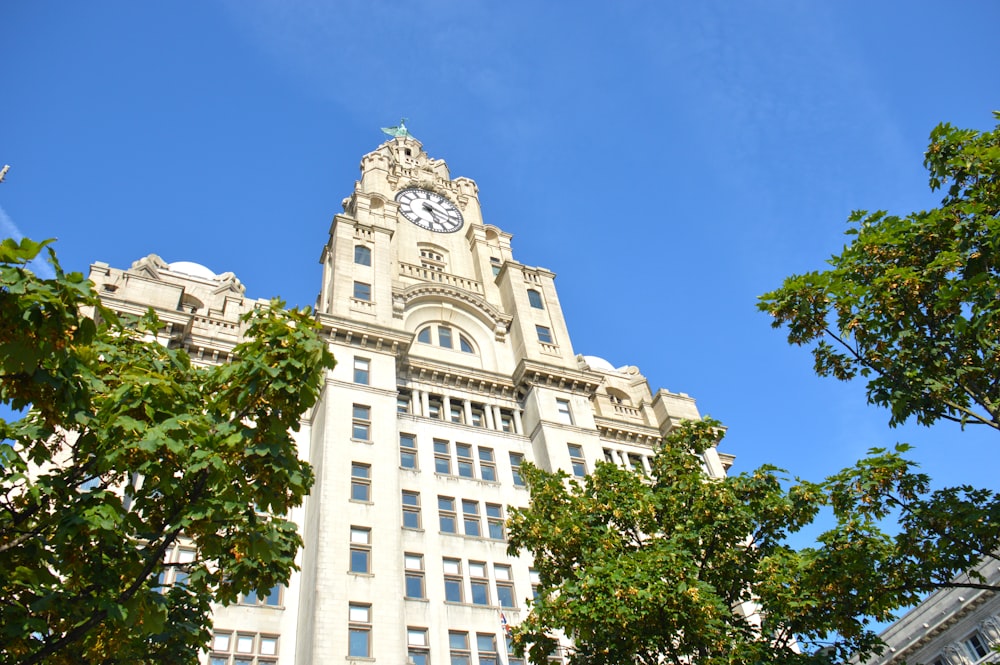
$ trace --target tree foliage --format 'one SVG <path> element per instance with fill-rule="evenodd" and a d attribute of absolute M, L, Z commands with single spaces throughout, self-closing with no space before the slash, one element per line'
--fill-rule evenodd
<path fill-rule="evenodd" d="M 323 374 L 334 362 L 307 311 L 284 310 L 280 301 L 259 308 L 246 317 L 246 340 L 235 348 L 233 362 L 213 368 L 195 367 L 183 350 L 167 348 L 154 340 L 159 324 L 152 312 L 136 321 L 125 321 L 101 306 L 91 283 L 77 273 L 64 273 L 49 248 L 55 278 L 41 280 L 26 267 L 48 243 L 4 240 L 0 247 L 0 401 L 23 416 L 0 422 L 0 663 L 135 663 L 192 662 L 209 639 L 211 602 L 233 603 L 242 592 L 265 591 L 288 580 L 301 540 L 287 513 L 302 502 L 314 479 L 309 465 L 298 458 L 291 432 L 298 429 L 300 415 L 317 400 Z M 161 576 L 173 565 L 164 562 L 165 554 L 184 537 L 197 548 L 198 559 L 183 566 L 188 576 L 184 584 L 160 585 Z"/>
<path fill-rule="evenodd" d="M 870 626 L 891 619 L 894 610 L 914 604 L 924 593 L 945 586 L 981 587 L 983 580 L 974 575 L 954 580 L 1000 546 L 1000 495 L 965 487 L 931 491 L 928 478 L 904 458 L 905 448 L 873 451 L 872 455 L 822 482 L 788 481 L 779 469 L 768 467 L 722 479 L 708 479 L 703 472 L 702 453 L 718 439 L 718 422 L 689 422 L 676 429 L 654 454 L 651 478 L 602 462 L 582 481 L 527 465 L 521 468 L 531 491 L 530 507 L 511 510 L 509 551 L 530 550 L 540 579 L 539 593 L 526 620 L 515 628 L 515 642 L 537 665 L 545 664 L 560 632 L 575 643 L 569 657 L 572 665 L 644 664 L 752 665 L 798 663 L 826 663 L 877 652 L 881 644 Z M 833 514 L 832 522 L 811 547 L 792 548 L 787 538 L 813 524 L 821 509 Z"/>
<path fill-rule="evenodd" d="M 573 639 L 572 665 L 653 664 L 742 665 L 831 662 L 878 653 L 883 647 L 871 627 L 935 590 L 948 587 L 993 588 L 979 572 L 983 560 L 996 561 L 1000 543 L 1000 494 L 967 486 L 931 490 L 930 479 L 906 458 L 906 445 L 871 451 L 868 457 L 821 482 L 789 481 L 773 466 L 723 479 L 707 479 L 699 455 L 716 442 L 717 422 L 685 422 L 656 450 L 649 479 L 609 464 L 598 464 L 593 474 L 580 481 L 525 465 L 522 471 L 531 489 L 531 505 L 511 512 L 510 552 L 525 548 L 533 553 L 541 584 L 528 618 L 515 629 L 515 645 L 543 665 L 559 632 Z M 866 377 L 869 402 L 890 408 L 892 426 L 913 418 L 925 425 L 941 419 L 1000 428 L 1000 124 L 991 133 L 957 129 L 945 123 L 933 130 L 925 161 L 932 189 L 947 192 L 939 208 L 902 217 L 859 211 L 850 216 L 852 242 L 830 260 L 831 269 L 788 278 L 780 289 L 762 296 L 759 307 L 774 316 L 774 327 L 787 326 L 789 343 L 813 346 L 816 372 L 844 380 Z M 810 547 L 792 548 L 788 538 L 815 523 L 822 510 L 825 529 Z"/>
<path fill-rule="evenodd" d="M 892 426 L 914 417 L 924 425 L 941 419 L 1000 428 L 1000 124 L 988 133 L 942 124 L 933 130 L 924 163 L 930 174 L 930 189 L 946 192 L 939 208 L 898 217 L 882 212 L 857 211 L 851 215 L 850 244 L 829 260 L 831 269 L 788 277 L 781 288 L 762 296 L 758 307 L 774 316 L 773 327 L 787 326 L 789 343 L 813 346 L 816 373 L 847 380 L 859 375 L 866 377 L 869 402 L 890 408 Z"/>

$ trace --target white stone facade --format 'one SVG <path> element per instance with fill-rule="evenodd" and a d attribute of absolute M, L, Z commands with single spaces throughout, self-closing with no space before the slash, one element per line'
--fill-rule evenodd
<path fill-rule="evenodd" d="M 1000 596 L 994 590 L 957 587 L 937 590 L 884 631 L 881 636 L 887 647 L 881 656 L 865 661 L 865 665 L 974 665 L 1000 662 L 1000 654 L 993 650 L 1000 648 Z M 985 586 L 1000 586 L 1000 562 L 990 558 L 979 566 L 979 571 L 985 578 Z M 959 583 L 980 583 L 963 574 L 955 580 Z"/>
<path fill-rule="evenodd" d="M 653 393 L 636 367 L 615 368 L 600 358 L 578 356 L 572 347 L 551 272 L 515 261 L 509 234 L 483 220 L 476 183 L 466 178 L 451 178 L 444 161 L 429 158 L 418 141 L 409 136 L 393 138 L 362 159 L 361 177 L 332 224 L 320 257 L 324 272 L 316 311 L 339 365 L 328 374 L 320 402 L 305 417 L 298 438 L 301 455 L 313 465 L 317 481 L 302 510 L 292 516 L 301 526 L 305 543 L 298 575 L 269 598 L 218 609 L 215 618 L 217 639 L 204 660 L 213 664 L 367 662 L 402 664 L 518 663 L 507 656 L 501 616 L 514 625 L 526 615 L 532 593 L 531 558 L 508 556 L 502 521 L 510 506 L 526 506 L 529 497 L 516 471 L 521 461 L 580 474 L 604 460 L 646 472 L 653 449 L 679 420 L 699 417 L 693 398 L 663 390 Z M 184 346 L 200 362 L 224 362 L 242 333 L 238 316 L 255 305 L 232 274 L 218 276 L 195 264 L 169 264 L 152 255 L 123 271 L 95 263 L 90 273 L 111 308 L 138 313 L 152 305 L 166 324 L 163 342 Z M 434 194 L 420 213 L 437 233 L 407 219 L 395 196 L 412 187 Z M 460 229 L 435 226 L 443 218 L 432 202 L 444 197 L 462 214 Z M 732 460 L 712 449 L 705 455 L 706 470 L 722 477 Z"/>

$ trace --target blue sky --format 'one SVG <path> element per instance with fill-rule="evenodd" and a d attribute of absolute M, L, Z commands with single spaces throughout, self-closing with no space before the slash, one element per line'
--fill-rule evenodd
<path fill-rule="evenodd" d="M 818 268 L 844 244 L 845 220 L 852 209 L 885 209 L 901 214 L 935 205 L 921 163 L 929 132 L 937 122 L 987 129 L 1000 102 L 1000 4 L 993 0 L 882 2 L 781 0 L 570 3 L 346 0 L 207 0 L 200 2 L 6 3 L 0 10 L 0 160 L 12 168 L 0 190 L 0 234 L 55 239 L 64 267 L 85 272 L 93 260 L 123 267 L 150 253 L 237 273 L 253 297 L 280 295 L 293 304 L 312 304 L 319 289 L 319 257 L 331 219 L 357 179 L 359 158 L 383 141 L 379 129 L 403 117 L 429 153 L 478 183 L 486 220 L 513 234 L 516 258 L 554 271 L 576 352 L 639 366 L 652 385 L 696 396 L 701 409 L 730 427 L 722 449 L 737 456 L 737 471 L 768 462 L 814 480 L 849 464 L 870 447 L 910 440 L 923 467 L 942 484 L 966 482 L 996 489 L 997 435 L 951 427 L 887 429 L 887 413 L 865 405 L 863 386 L 814 378 L 806 350 L 790 348 L 755 308 L 756 296 L 779 285 L 787 274 Z"/>

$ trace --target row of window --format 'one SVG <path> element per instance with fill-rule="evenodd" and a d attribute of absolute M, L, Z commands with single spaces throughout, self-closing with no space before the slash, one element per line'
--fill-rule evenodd
<path fill-rule="evenodd" d="M 473 345 L 470 339 L 465 335 L 457 331 L 453 331 L 452 327 L 441 324 L 433 324 L 421 328 L 417 333 L 417 342 L 425 344 L 435 344 L 438 346 L 449 349 L 455 349 L 465 353 L 475 354 Z"/>
<path fill-rule="evenodd" d="M 492 424 L 493 428 L 500 431 L 512 433 L 516 433 L 516 421 L 513 410 L 505 408 L 497 408 L 485 404 L 470 402 L 462 399 L 433 394 L 427 394 L 426 410 L 420 398 L 413 404 L 413 395 L 405 389 L 400 389 L 397 399 L 397 412 L 403 414 L 412 414 L 437 419 L 443 419 L 453 423 L 470 425 L 476 427 L 488 427 Z M 487 409 L 492 416 L 494 411 L 499 415 L 487 418 Z"/>
<path fill-rule="evenodd" d="M 446 475 L 456 475 L 461 478 L 480 479 L 489 482 L 499 482 L 494 449 L 481 446 L 475 448 L 470 444 L 458 442 L 454 443 L 454 457 L 451 441 L 434 438 L 433 443 L 435 473 Z M 415 435 L 404 433 L 399 436 L 401 469 L 419 470 L 417 441 Z M 508 453 L 515 485 L 524 486 L 520 474 L 520 466 L 523 461 L 523 455 L 519 453 Z"/>
<path fill-rule="evenodd" d="M 500 665 L 504 661 L 510 665 L 522 665 L 523 661 L 512 656 L 512 646 L 509 638 L 504 637 L 505 650 L 507 657 L 502 662 L 498 648 L 498 635 L 490 633 L 474 633 L 470 635 L 469 631 L 450 630 L 448 634 L 449 658 L 450 665 Z M 349 657 L 360 658 L 372 658 L 372 605 L 357 603 L 349 603 Z M 430 661 L 430 644 L 427 627 L 407 626 L 407 656 L 414 665 L 427 665 Z M 554 664 L 562 660 L 549 660 Z"/>
<path fill-rule="evenodd" d="M 605 461 L 614 464 L 623 468 L 628 468 L 648 476 L 649 468 L 649 457 L 633 452 L 627 452 L 608 448 L 604 448 L 603 451 Z"/>
<path fill-rule="evenodd" d="M 209 665 L 269 665 L 277 662 L 276 658 L 278 653 L 278 636 L 246 632 L 216 631 L 213 635 L 211 653 L 209 657 Z"/>

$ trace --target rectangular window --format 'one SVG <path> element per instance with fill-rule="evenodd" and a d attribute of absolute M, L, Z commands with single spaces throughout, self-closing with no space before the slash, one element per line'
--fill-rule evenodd
<path fill-rule="evenodd" d="M 428 399 L 428 417 L 435 419 L 441 419 L 442 403 L 441 397 L 432 395 Z"/>
<path fill-rule="evenodd" d="M 970 655 L 972 662 L 976 662 L 987 655 L 990 651 L 981 635 L 977 632 L 969 636 L 964 642 L 964 644 Z"/>
<path fill-rule="evenodd" d="M 472 445 L 461 443 L 456 443 L 457 467 L 459 476 L 467 478 L 475 478 L 474 468 L 474 464 L 472 456 Z"/>
<path fill-rule="evenodd" d="M 614 464 L 616 463 L 614 454 L 612 450 L 604 447 L 603 452 L 605 462 Z"/>
<path fill-rule="evenodd" d="M 241 633 L 237 635 L 236 644 L 236 653 L 245 653 L 252 654 L 255 650 L 255 634 L 243 634 Z"/>
<path fill-rule="evenodd" d="M 358 384 L 367 385 L 369 384 L 370 374 L 370 361 L 369 359 L 354 357 L 353 376 L 353 382 Z"/>
<path fill-rule="evenodd" d="M 502 506 L 498 504 L 492 504 L 486 503 L 486 513 L 487 517 L 489 538 L 495 540 L 505 540 L 504 525 Z"/>
<path fill-rule="evenodd" d="M 425 599 L 423 555 L 419 554 L 404 553 L 405 580 L 405 597 L 412 599 Z"/>
<path fill-rule="evenodd" d="M 533 569 L 529 569 L 529 580 L 531 584 L 532 592 L 532 598 L 534 599 L 538 598 L 539 594 L 540 582 L 540 577 L 538 572 Z"/>
<path fill-rule="evenodd" d="M 472 425 L 476 427 L 484 427 L 484 413 L 481 408 L 473 407 L 471 411 L 472 421 Z"/>
<path fill-rule="evenodd" d="M 450 665 L 470 665 L 470 661 L 471 655 L 469 649 L 468 633 L 463 631 L 449 631 L 449 639 Z"/>
<path fill-rule="evenodd" d="M 411 394 L 407 391 L 400 390 L 397 396 L 397 413 L 402 414 L 409 414 L 411 409 Z"/>
<path fill-rule="evenodd" d="M 496 482 L 497 478 L 494 453 L 492 449 L 479 447 L 478 452 L 480 463 L 480 473 L 483 480 L 492 482 Z"/>
<path fill-rule="evenodd" d="M 371 529 L 363 527 L 352 526 L 350 530 L 350 572 L 362 574 L 371 574 Z"/>
<path fill-rule="evenodd" d="M 446 348 L 452 349 L 452 332 L 450 328 L 445 326 L 438 326 L 439 342 L 439 346 Z"/>
<path fill-rule="evenodd" d="M 455 498 L 438 496 L 438 506 L 440 526 L 441 533 L 457 533 L 457 517 L 455 509 Z"/>
<path fill-rule="evenodd" d="M 502 608 L 516 608 L 514 587 L 512 578 L 511 567 L 508 565 L 494 564 L 494 571 L 496 582 L 498 602 Z"/>
<path fill-rule="evenodd" d="M 450 407 L 450 418 L 451 422 L 456 423 L 463 423 L 464 417 L 463 410 L 461 406 L 452 404 Z"/>
<path fill-rule="evenodd" d="M 514 485 L 524 487 L 525 483 L 521 474 L 521 466 L 523 462 L 523 454 L 510 452 L 509 455 Z"/>
<path fill-rule="evenodd" d="M 278 652 L 277 646 L 278 638 L 273 636 L 262 636 L 260 638 L 258 651 L 261 655 L 268 656 L 276 656 Z"/>
<path fill-rule="evenodd" d="M 568 450 L 572 467 L 573 474 L 578 477 L 585 477 L 587 472 L 585 462 L 581 445 L 569 443 L 568 446 Z"/>
<path fill-rule="evenodd" d="M 370 266 L 371 264 L 371 250 L 367 246 L 361 245 L 355 245 L 354 250 L 354 262 L 359 265 Z"/>
<path fill-rule="evenodd" d="M 643 474 L 644 475 L 646 474 L 646 470 L 643 464 L 642 457 L 641 455 L 634 453 L 629 453 L 628 458 L 631 466 L 633 470 Z"/>
<path fill-rule="evenodd" d="M 574 423 L 569 401 L 562 399 L 556 399 L 557 415 L 558 422 L 566 424 L 573 425 Z"/>
<path fill-rule="evenodd" d="M 349 656 L 363 658 L 371 657 L 371 605 L 350 603 L 349 608 Z"/>
<path fill-rule="evenodd" d="M 279 607 L 281 596 L 281 585 L 277 585 L 266 591 L 262 596 L 255 591 L 252 591 L 240 597 L 240 604 L 249 605 L 260 605 L 272 607 Z"/>
<path fill-rule="evenodd" d="M 351 500 L 362 502 L 370 502 L 371 476 L 371 469 L 370 465 L 353 462 L 351 469 Z"/>
<path fill-rule="evenodd" d="M 451 475 L 451 460 L 450 443 L 447 441 L 435 439 L 433 444 L 435 457 L 435 473 Z"/>
<path fill-rule="evenodd" d="M 443 566 L 445 590 L 445 598 L 447 602 L 459 603 L 463 602 L 463 579 L 461 567 L 461 560 L 446 558 L 443 561 Z"/>
<path fill-rule="evenodd" d="M 497 645 L 496 636 L 492 634 L 477 633 L 478 665 L 497 665 L 498 661 Z"/>
<path fill-rule="evenodd" d="M 427 628 L 421 628 L 407 627 L 407 634 L 408 656 L 414 665 L 428 665 L 429 661 L 429 646 Z"/>
<path fill-rule="evenodd" d="M 470 574 L 471 602 L 476 605 L 490 605 L 489 592 L 489 583 L 486 571 L 486 564 L 482 562 L 475 562 L 469 561 Z"/>
<path fill-rule="evenodd" d="M 353 295 L 354 299 L 362 301 L 371 302 L 371 285 L 366 283 L 354 281 Z"/>
<path fill-rule="evenodd" d="M 536 325 L 536 331 L 538 339 L 541 343 L 551 344 L 553 343 L 552 336 L 550 328 L 546 327 L 547 326 Z"/>
<path fill-rule="evenodd" d="M 352 438 L 356 440 L 366 441 L 370 441 L 371 413 L 370 406 L 364 405 L 354 404 L 352 410 Z"/>
<path fill-rule="evenodd" d="M 478 501 L 463 500 L 462 504 L 465 535 L 473 537 L 481 537 L 481 525 Z"/>
<path fill-rule="evenodd" d="M 400 467 L 408 469 L 417 469 L 417 448 L 414 434 L 400 434 Z"/>
<path fill-rule="evenodd" d="M 222 632 L 213 634 L 212 650 L 216 651 L 225 652 L 229 652 L 232 635 L 231 633 L 220 633 Z"/>
<path fill-rule="evenodd" d="M 418 492 L 402 490 L 402 509 L 403 527 L 411 529 L 421 529 L 420 503 L 420 496 Z"/>
<path fill-rule="evenodd" d="M 513 414 L 510 412 L 505 410 L 501 410 L 500 423 L 500 428 L 502 432 L 513 433 L 514 431 L 514 425 Z"/>

